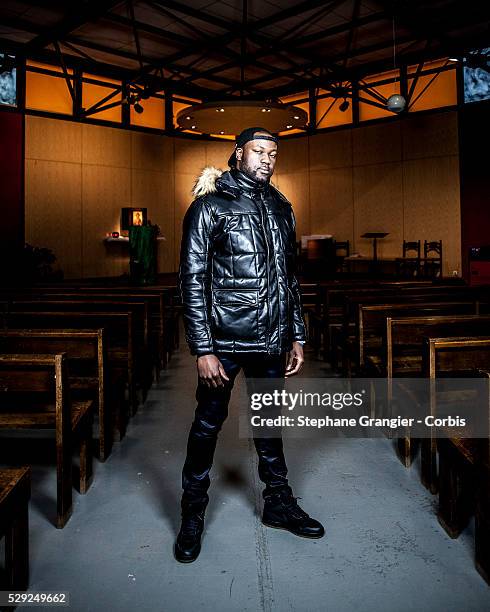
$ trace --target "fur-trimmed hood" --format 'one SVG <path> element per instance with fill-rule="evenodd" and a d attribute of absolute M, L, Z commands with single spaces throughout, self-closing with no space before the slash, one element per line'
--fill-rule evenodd
<path fill-rule="evenodd" d="M 234 198 L 238 198 L 243 188 L 236 181 L 230 171 L 225 171 L 214 166 L 205 166 L 197 178 L 192 189 L 192 193 L 195 198 L 218 192 L 221 194 Z M 276 193 L 284 200 L 288 201 L 279 191 L 273 183 L 269 182 L 270 189 Z"/>
<path fill-rule="evenodd" d="M 196 180 L 191 193 L 196 197 L 204 196 L 217 191 L 216 183 L 217 179 L 223 175 L 223 170 L 220 169 L 213 166 L 206 166 Z"/>

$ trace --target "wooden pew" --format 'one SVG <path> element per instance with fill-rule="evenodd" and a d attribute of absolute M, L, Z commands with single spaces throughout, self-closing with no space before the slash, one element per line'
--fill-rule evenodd
<path fill-rule="evenodd" d="M 20 468 L 0 469 L 0 539 L 5 537 L 5 556 L 6 584 L 0 586 L 6 590 L 24 591 L 28 589 L 29 583 L 29 534 L 28 505 L 31 493 L 31 475 L 29 465 Z"/>
<path fill-rule="evenodd" d="M 448 436 L 438 438 L 436 445 L 434 440 L 426 440 L 422 468 L 431 483 L 436 470 L 435 455 L 435 447 L 439 452 L 439 499 L 438 520 L 450 537 L 457 537 L 466 526 L 472 513 L 475 512 L 475 560 L 476 568 L 485 580 L 490 584 L 490 375 L 488 369 L 490 361 L 490 337 L 483 338 L 465 337 L 426 338 L 425 366 L 427 376 L 432 380 L 442 376 L 459 376 L 470 371 L 474 377 L 483 377 L 486 382 L 485 398 L 487 407 L 486 424 L 486 439 L 458 437 L 448 432 Z M 434 391 L 431 395 L 431 412 L 437 415 L 437 395 Z"/>
<path fill-rule="evenodd" d="M 397 303 L 409 303 L 432 302 L 438 301 L 445 302 L 451 301 L 455 302 L 472 300 L 479 303 L 480 311 L 484 312 L 490 299 L 490 295 L 487 287 L 476 287 L 472 288 L 459 286 L 451 287 L 437 285 L 428 287 L 400 287 L 395 294 L 391 292 L 384 294 L 377 290 L 373 293 L 365 290 L 361 293 L 355 292 L 349 292 L 344 297 L 341 332 L 336 335 L 336 345 L 334 344 L 335 351 L 341 354 L 344 359 L 344 371 L 346 367 L 346 360 L 348 356 L 355 364 L 355 358 L 357 342 L 357 329 L 359 325 L 359 309 L 361 305 L 369 305 Z"/>
<path fill-rule="evenodd" d="M 353 348 L 353 354 L 347 355 L 349 362 L 349 373 L 351 369 L 350 362 L 354 361 L 357 373 L 362 373 L 365 369 L 368 355 L 375 353 L 379 354 L 382 350 L 382 340 L 386 327 L 386 321 L 388 317 L 419 316 L 424 316 L 448 314 L 478 314 L 478 302 L 470 301 L 453 302 L 449 301 L 417 302 L 382 304 L 371 305 L 359 304 L 356 332 Z"/>
<path fill-rule="evenodd" d="M 323 284 L 320 289 L 321 293 L 320 303 L 315 312 L 313 321 L 315 332 L 315 338 L 323 337 L 323 355 L 325 359 L 335 359 L 335 355 L 332 355 L 332 336 L 338 341 L 340 329 L 342 327 L 344 306 L 347 298 L 351 299 L 372 297 L 391 296 L 395 299 L 401 295 L 414 295 L 448 294 L 452 292 L 456 296 L 462 289 L 460 285 L 436 284 L 426 281 L 390 281 L 381 282 L 377 281 L 366 283 L 354 282 L 335 282 Z M 317 350 L 320 344 L 317 342 Z"/>
<path fill-rule="evenodd" d="M 141 389 L 144 398 L 152 382 L 152 359 L 150 355 L 148 338 L 149 320 L 148 304 L 144 302 L 135 302 L 104 300 L 73 300 L 69 299 L 55 300 L 51 298 L 39 298 L 35 300 L 14 300 L 9 303 L 9 312 L 40 311 L 61 311 L 66 312 L 79 311 L 95 313 L 114 312 L 131 313 L 133 326 L 133 361 L 135 386 Z"/>
<path fill-rule="evenodd" d="M 99 459 L 104 462 L 112 452 L 114 421 L 121 427 L 120 421 L 124 418 L 118 413 L 114 418 L 113 413 L 120 412 L 123 408 L 122 402 L 117 402 L 117 397 L 109 392 L 107 371 L 106 341 L 104 329 L 92 330 L 32 330 L 0 330 L 0 353 L 57 354 L 65 352 L 68 360 L 69 378 L 70 387 L 74 398 L 79 394 L 82 399 L 85 395 L 95 400 L 98 408 L 99 444 Z"/>
<path fill-rule="evenodd" d="M 386 326 L 382 341 L 383 347 L 383 352 L 380 360 L 371 360 L 381 376 L 396 377 L 419 376 L 423 374 L 422 367 L 422 355 L 425 338 L 429 336 L 437 337 L 452 336 L 481 336 L 490 335 L 490 315 L 462 314 L 458 315 L 409 316 L 401 318 L 389 316 L 386 319 Z"/>
<path fill-rule="evenodd" d="M 64 283 L 51 286 L 44 286 L 28 287 L 0 290 L 0 300 L 5 299 L 49 299 L 49 296 L 57 296 L 50 299 L 91 300 L 95 301 L 100 300 L 136 302 L 145 301 L 148 305 L 150 326 L 149 327 L 149 338 L 150 348 L 158 357 L 158 362 L 155 374 L 158 379 L 161 367 L 166 367 L 168 362 L 167 349 L 169 342 L 168 338 L 170 331 L 167 327 L 168 312 L 171 308 L 171 290 L 166 287 L 153 286 L 149 287 L 125 287 L 110 285 L 80 285 Z"/>
<path fill-rule="evenodd" d="M 380 376 L 386 376 L 389 382 L 392 378 L 413 377 L 423 376 L 423 356 L 424 344 L 426 337 L 434 336 L 438 337 L 449 336 L 483 336 L 490 335 L 490 315 L 439 315 L 426 317 L 421 316 L 398 318 L 387 317 L 385 334 L 382 341 L 383 347 L 382 355 L 371 355 L 369 359 L 372 369 Z M 397 440 L 398 453 L 402 462 L 406 467 L 410 466 L 414 458 L 419 442 L 407 435 Z"/>
<path fill-rule="evenodd" d="M 95 329 L 104 328 L 107 341 L 107 353 L 111 376 L 115 376 L 116 383 L 121 375 L 128 388 L 129 404 L 133 415 L 137 409 L 137 397 L 135 384 L 133 316 L 131 312 L 89 312 L 26 311 L 22 312 L 11 312 L 3 316 L 3 327 L 10 329 Z"/>
<path fill-rule="evenodd" d="M 75 301 L 79 300 L 93 302 L 146 303 L 145 322 L 148 348 L 152 365 L 155 370 L 155 377 L 159 379 L 160 371 L 166 364 L 165 360 L 166 356 L 164 348 L 166 331 L 165 324 L 166 300 L 164 291 L 150 293 L 146 292 L 127 291 L 118 293 L 113 291 L 109 288 L 103 291 L 99 288 L 79 290 L 69 288 L 64 291 L 60 289 L 40 290 L 27 294 L 17 293 L 10 294 L 9 299 L 16 300 L 34 299 L 39 300 L 56 300 Z"/>
<path fill-rule="evenodd" d="M 72 468 L 71 457 L 75 439 L 80 442 L 80 458 L 79 487 L 80 493 L 85 493 L 89 488 L 92 476 L 92 457 L 91 453 L 93 408 L 93 401 L 72 402 L 70 397 L 66 359 L 65 354 L 53 355 L 0 355 L 0 428 L 9 430 L 18 429 L 55 429 L 57 466 L 57 516 L 56 527 L 63 528 L 72 513 Z"/>

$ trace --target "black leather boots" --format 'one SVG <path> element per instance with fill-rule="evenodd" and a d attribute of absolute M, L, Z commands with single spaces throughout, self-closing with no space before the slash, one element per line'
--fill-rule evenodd
<path fill-rule="evenodd" d="M 292 493 L 290 487 L 274 493 L 264 493 L 264 507 L 262 521 L 264 525 L 287 530 L 296 535 L 308 538 L 322 538 L 325 532 L 321 523 L 311 517 L 301 509 Z"/>
<path fill-rule="evenodd" d="M 184 563 L 189 563 L 195 560 L 199 555 L 201 548 L 201 538 L 204 526 L 204 519 L 207 502 L 187 502 L 182 500 L 182 521 L 180 530 L 175 543 L 174 553 L 177 561 Z"/>

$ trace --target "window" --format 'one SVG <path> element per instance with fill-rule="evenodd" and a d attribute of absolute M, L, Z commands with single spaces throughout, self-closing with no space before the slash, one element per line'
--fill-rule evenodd
<path fill-rule="evenodd" d="M 409 106 L 411 112 L 453 105 L 457 104 L 457 92 L 455 64 L 447 60 L 439 60 L 425 63 L 414 87 Z M 410 91 L 415 80 L 415 75 L 417 71 L 417 66 L 410 66 L 407 71 L 408 91 Z M 429 70 L 435 70 L 427 75 L 423 73 Z M 450 68 L 440 71 L 441 68 Z"/>
<path fill-rule="evenodd" d="M 16 61 L 15 56 L 0 53 L 0 105 L 15 106 L 17 105 L 16 71 Z"/>
<path fill-rule="evenodd" d="M 139 100 L 139 104 L 143 109 L 143 113 L 137 113 L 132 105 L 130 109 L 130 123 L 133 125 L 151 128 L 161 129 L 161 130 L 165 129 L 165 101 L 163 97 L 155 97 L 157 96 Z"/>
<path fill-rule="evenodd" d="M 352 98 L 346 96 L 345 99 L 341 96 L 332 96 L 332 92 L 319 88 L 317 100 L 317 128 L 325 128 L 348 124 L 352 123 Z M 350 93 L 352 93 L 352 87 L 349 82 L 345 82 L 340 85 Z"/>
<path fill-rule="evenodd" d="M 397 70 L 367 77 L 359 81 L 359 120 L 363 121 L 386 117 L 392 117 L 394 113 L 385 108 L 386 102 L 389 97 L 394 94 L 400 94 L 400 78 L 399 71 Z"/>
<path fill-rule="evenodd" d="M 28 61 L 26 67 L 26 108 L 36 110 L 71 115 L 73 112 L 73 101 L 61 67 L 30 61 Z M 72 75 L 73 71 L 68 69 L 68 74 Z"/>
<path fill-rule="evenodd" d="M 84 73 L 82 83 L 82 106 L 86 111 L 98 104 L 102 107 L 112 104 L 116 104 L 115 106 L 92 113 L 87 117 L 101 120 L 121 123 L 122 119 L 122 105 L 121 107 L 122 95 L 121 90 L 122 82 L 102 77 Z"/>

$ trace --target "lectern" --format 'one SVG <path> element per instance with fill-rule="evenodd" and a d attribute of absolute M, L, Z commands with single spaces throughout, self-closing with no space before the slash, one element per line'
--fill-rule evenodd
<path fill-rule="evenodd" d="M 368 232 L 361 235 L 362 238 L 373 239 L 373 261 L 376 266 L 377 258 L 377 239 L 383 238 L 390 234 L 387 232 Z"/>

